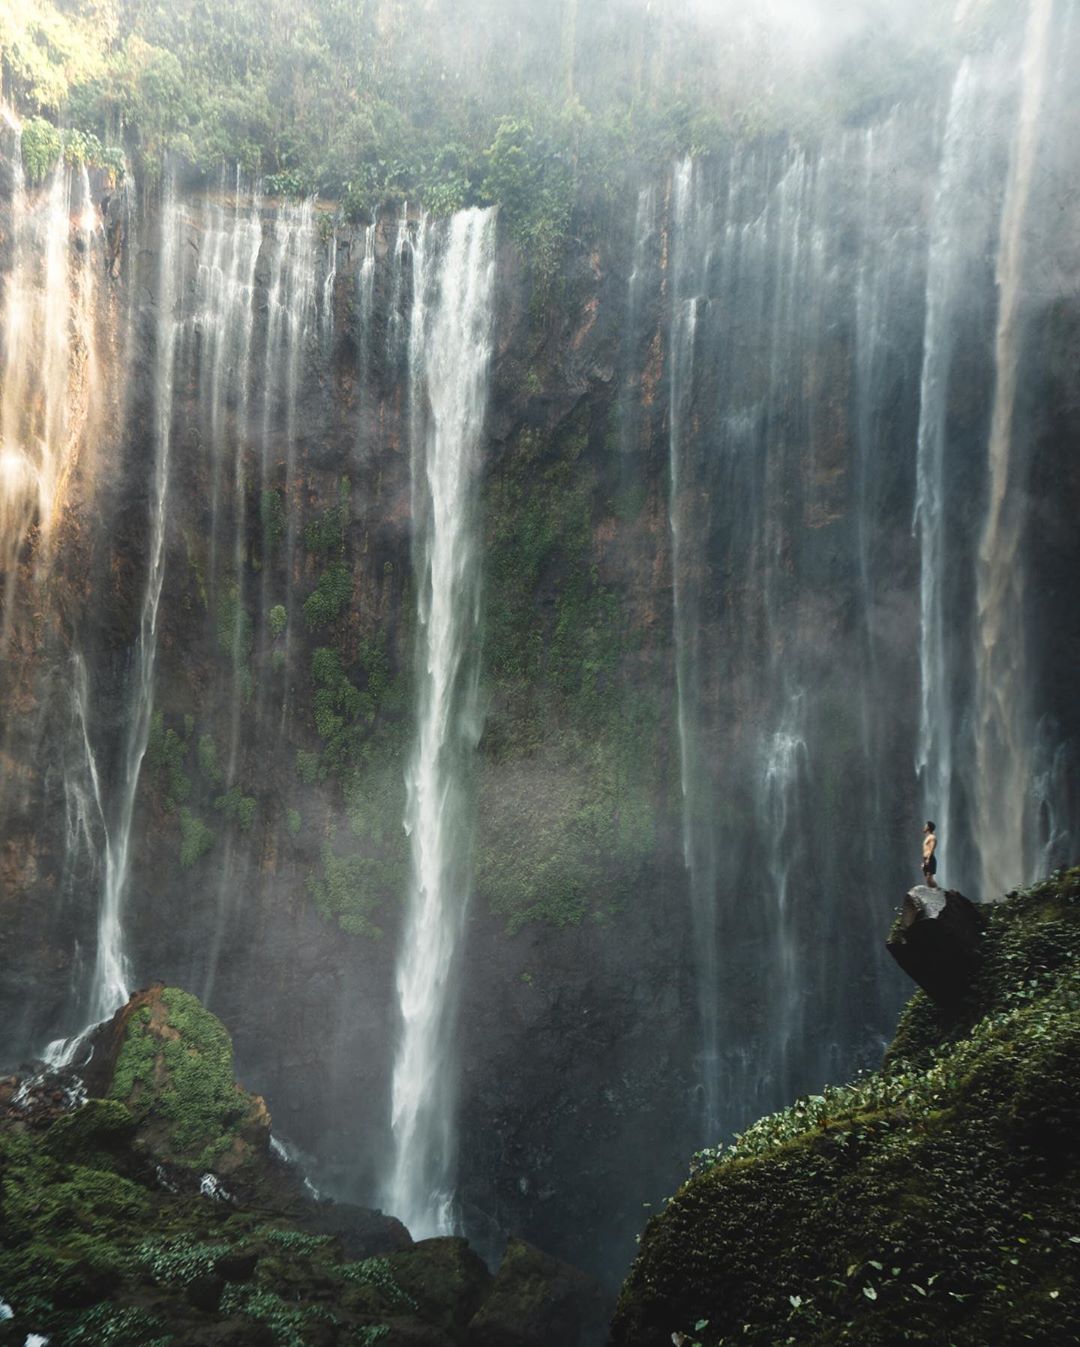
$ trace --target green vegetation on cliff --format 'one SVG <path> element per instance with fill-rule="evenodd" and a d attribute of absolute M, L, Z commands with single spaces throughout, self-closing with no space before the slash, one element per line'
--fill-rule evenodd
<path fill-rule="evenodd" d="M 697 1156 L 692 1177 L 648 1225 L 619 1305 L 612 1342 L 621 1347 L 667 1340 L 674 1332 L 706 1347 L 922 1344 L 982 1347 L 986 1344 L 1062 1343 L 1080 1340 L 1080 1091 L 1075 1068 L 1080 1042 L 1080 869 L 1073 869 L 1013 896 L 991 911 L 980 971 L 962 1012 L 947 1018 L 919 991 L 906 1009 L 883 1070 L 761 1120 L 729 1146 Z"/>
<path fill-rule="evenodd" d="M 269 1116 L 261 1100 L 244 1092 L 232 1079 L 232 1047 L 225 1028 L 188 993 L 159 986 L 138 994 L 99 1034 L 92 1059 L 110 1098 L 95 1097 L 65 1113 L 52 1083 L 31 1090 L 30 1102 L 18 1103 L 18 1081 L 0 1079 L 0 1297 L 15 1317 L 0 1321 L 0 1347 L 20 1347 L 32 1332 L 75 1347 L 305 1347 L 368 1347 L 388 1337 L 392 1321 L 409 1341 L 453 1344 L 493 1283 L 480 1259 L 460 1239 L 434 1239 L 412 1247 L 402 1227 L 378 1213 L 310 1201 L 298 1177 L 269 1153 Z M 201 1183 L 203 1163 L 224 1181 L 224 1189 Z"/>
<path fill-rule="evenodd" d="M 228 160 L 263 176 L 274 194 L 322 193 L 355 214 L 402 195 L 442 214 L 478 202 L 499 202 L 540 276 L 550 276 L 575 206 L 615 200 L 640 168 L 662 166 L 681 153 L 722 148 L 733 135 L 762 135 L 865 115 L 933 82 L 958 34 L 934 0 L 920 0 L 917 16 L 881 1 L 869 45 L 861 28 L 823 55 L 833 79 L 812 78 L 795 36 L 774 22 L 748 23 L 736 13 L 669 0 L 507 6 L 496 0 L 356 0 L 236 0 L 220 7 L 193 0 L 26 0 L 0 5 L 0 65 L 4 94 L 22 113 L 42 113 L 65 130 L 63 152 L 122 168 L 119 146 L 152 172 L 169 148 L 209 171 Z M 976 29 L 985 4 L 970 7 L 966 30 Z M 838 91 L 823 100 L 821 85 Z"/>
<path fill-rule="evenodd" d="M 601 578 L 597 564 L 597 524 L 606 514 L 604 486 L 584 428 L 569 427 L 551 438 L 525 428 L 488 483 L 485 504 L 487 518 L 484 673 L 489 702 L 481 748 L 477 881 L 479 893 L 511 933 L 533 920 L 561 926 L 608 918 L 641 888 L 644 865 L 655 844 L 662 689 L 636 675 L 631 665 L 644 636 L 630 612 L 627 596 Z"/>

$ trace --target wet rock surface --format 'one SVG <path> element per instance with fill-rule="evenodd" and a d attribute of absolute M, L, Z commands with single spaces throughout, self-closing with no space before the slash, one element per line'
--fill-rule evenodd
<path fill-rule="evenodd" d="M 979 965 L 981 940 L 986 926 L 986 919 L 977 906 L 957 891 L 918 885 L 905 896 L 900 917 L 889 936 L 887 948 L 900 967 L 936 1002 L 944 1008 L 955 1008 L 964 1001 Z"/>

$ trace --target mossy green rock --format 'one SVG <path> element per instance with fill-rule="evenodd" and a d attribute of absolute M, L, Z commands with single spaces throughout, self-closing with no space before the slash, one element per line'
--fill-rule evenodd
<path fill-rule="evenodd" d="M 136 1121 L 138 1147 L 167 1163 L 226 1175 L 236 1172 L 256 1155 L 264 1155 L 269 1145 L 270 1117 L 263 1101 L 234 1083 L 232 1043 L 224 1026 L 191 995 L 181 990 L 156 985 L 134 997 L 111 1031 L 115 1047 L 106 1095 L 111 1102 L 124 1105 Z"/>
<path fill-rule="evenodd" d="M 648 1225 L 618 1306 L 610 1342 L 625 1347 L 679 1340 L 714 1347 L 737 1343 L 752 1347 L 914 1343 L 961 1346 L 1080 1342 L 1080 1081 L 1075 1070 L 1080 1040 L 1080 872 L 1073 868 L 992 908 L 978 975 L 962 1004 L 947 1017 L 920 992 L 908 1006 L 883 1070 L 758 1122 L 730 1147 L 697 1156 L 693 1176 Z"/>
<path fill-rule="evenodd" d="M 387 1257 L 388 1268 L 406 1303 L 415 1306 L 425 1320 L 456 1340 L 483 1301 L 492 1283 L 491 1275 L 482 1259 L 471 1249 L 464 1238 L 439 1237 L 419 1241 L 412 1248 Z"/>
<path fill-rule="evenodd" d="M 52 1157 L 61 1161 L 80 1161 L 98 1168 L 107 1168 L 122 1157 L 135 1132 L 135 1120 L 126 1105 L 117 1100 L 89 1099 L 81 1108 L 58 1119 L 44 1136 L 43 1148 Z"/>
<path fill-rule="evenodd" d="M 510 1239 L 489 1295 L 472 1321 L 465 1339 L 466 1347 L 580 1347 L 599 1341 L 611 1306 L 605 1304 L 597 1286 L 582 1272 L 556 1259 L 520 1239 Z"/>

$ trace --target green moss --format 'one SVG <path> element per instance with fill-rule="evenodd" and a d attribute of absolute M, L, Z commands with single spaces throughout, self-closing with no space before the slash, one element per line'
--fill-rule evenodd
<path fill-rule="evenodd" d="M 307 880 L 308 891 L 319 911 L 325 918 L 333 920 L 347 933 L 379 940 L 383 933 L 372 918 L 386 896 L 389 876 L 386 863 L 377 857 L 354 854 L 339 856 L 328 843 L 323 850 L 321 873 L 313 873 Z"/>
<path fill-rule="evenodd" d="M 285 535 L 287 524 L 284 506 L 280 492 L 273 490 L 263 491 L 260 502 L 260 518 L 263 536 L 263 546 L 268 557 L 273 555 Z"/>
<path fill-rule="evenodd" d="M 191 797 L 192 782 L 184 770 L 188 749 L 187 743 L 173 729 L 165 727 L 163 712 L 157 711 L 152 716 L 145 757 L 147 765 L 158 776 L 165 793 L 165 808 L 171 812 L 176 810 Z"/>
<path fill-rule="evenodd" d="M 286 826 L 290 835 L 297 836 L 300 832 L 302 828 L 302 819 L 300 814 L 297 810 L 289 808 L 286 812 Z"/>
<path fill-rule="evenodd" d="M 234 581 L 222 586 L 217 599 L 216 626 L 219 649 L 229 657 L 242 698 L 246 704 L 251 699 L 254 689 L 254 681 L 250 666 L 250 659 L 254 644 L 254 632 L 252 620 L 244 605 L 238 585 Z"/>
<path fill-rule="evenodd" d="M 197 761 L 199 772 L 204 779 L 211 784 L 218 784 L 222 778 L 222 773 L 217 762 L 217 751 L 216 744 L 212 736 L 208 734 L 200 735 L 197 747 Z"/>
<path fill-rule="evenodd" d="M 349 565 L 344 561 L 339 560 L 329 563 L 320 576 L 316 588 L 302 606 L 309 631 L 326 625 L 338 617 L 352 596 L 352 574 Z"/>
<path fill-rule="evenodd" d="M 287 611 L 283 605 L 277 604 L 270 609 L 268 615 L 268 625 L 272 635 L 276 638 L 285 631 L 288 621 Z"/>
<path fill-rule="evenodd" d="M 109 1097 L 126 1103 L 141 1125 L 150 1119 L 164 1123 L 168 1148 L 178 1162 L 204 1168 L 208 1151 L 216 1148 L 223 1137 L 230 1137 L 247 1110 L 248 1100 L 234 1085 L 232 1045 L 224 1026 L 190 994 L 168 987 L 160 996 L 165 1015 L 159 1021 L 147 1006 L 132 1017 L 116 1069 Z"/>
<path fill-rule="evenodd" d="M 130 1140 L 134 1130 L 134 1121 L 130 1112 L 123 1103 L 111 1100 L 90 1099 L 79 1109 L 58 1119 L 45 1135 L 43 1147 L 47 1154 L 59 1160 L 80 1160 L 85 1164 L 93 1162 L 95 1168 L 111 1168 L 117 1154 Z"/>
<path fill-rule="evenodd" d="M 239 785 L 235 785 L 226 792 L 218 796 L 214 802 L 214 808 L 239 827 L 241 831 L 249 831 L 255 822 L 257 807 L 256 797 L 244 795 Z"/>
<path fill-rule="evenodd" d="M 812 1347 L 851 1342 L 883 1347 L 902 1342 L 979 1347 L 986 1343 L 1073 1341 L 1080 1332 L 1080 1097 L 1074 1069 L 1080 1034 L 1080 872 L 1074 869 L 1013 898 L 991 911 L 983 965 L 967 1009 L 951 1022 L 933 1025 L 921 996 L 905 1015 L 909 1060 L 892 1053 L 889 1068 L 806 1100 L 757 1123 L 732 1144 L 697 1156 L 690 1180 L 649 1224 L 617 1313 L 612 1342 L 622 1347 L 657 1340 L 661 1330 L 689 1332 L 700 1319 L 709 1321 L 699 1337 L 709 1347 L 738 1340 L 759 1347 L 789 1341 Z"/>
<path fill-rule="evenodd" d="M 216 840 L 216 835 L 203 821 L 200 817 L 185 806 L 179 810 L 179 820 L 181 833 L 180 864 L 183 869 L 191 868 L 212 849 Z"/>

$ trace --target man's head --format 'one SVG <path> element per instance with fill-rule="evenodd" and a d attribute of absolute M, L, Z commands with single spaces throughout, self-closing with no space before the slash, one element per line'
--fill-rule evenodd
<path fill-rule="evenodd" d="M 924 829 L 924 833 L 931 834 L 936 832 L 936 824 L 932 821 L 926 821 Z"/>

